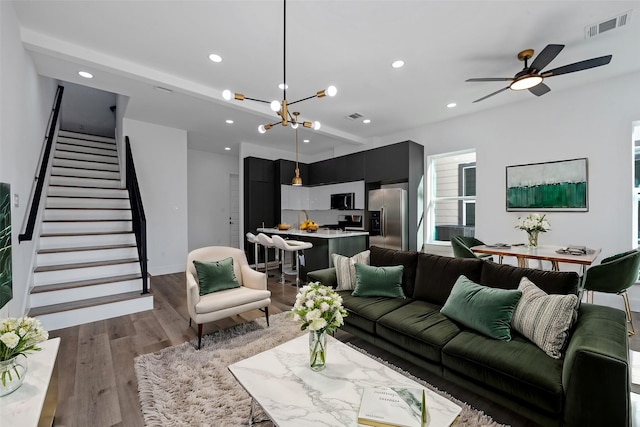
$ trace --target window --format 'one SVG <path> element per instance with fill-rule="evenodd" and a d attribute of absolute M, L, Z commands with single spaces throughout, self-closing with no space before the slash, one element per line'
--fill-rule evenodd
<path fill-rule="evenodd" d="M 429 188 L 428 211 L 427 215 L 429 230 L 428 242 L 449 242 L 452 236 L 458 235 L 473 237 L 475 233 L 476 183 L 476 154 L 475 150 L 462 152 L 451 153 L 428 157 L 428 171 L 430 179 Z"/>
<path fill-rule="evenodd" d="M 634 193 L 637 205 L 637 209 L 634 213 L 636 223 L 635 230 L 636 237 L 638 246 L 640 243 L 640 125 L 636 125 L 634 129 L 633 137 L 634 141 Z"/>

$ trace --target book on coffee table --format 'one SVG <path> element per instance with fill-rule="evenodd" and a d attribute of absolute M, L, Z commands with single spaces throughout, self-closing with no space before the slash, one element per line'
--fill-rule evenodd
<path fill-rule="evenodd" d="M 379 427 L 423 427 L 429 424 L 429 415 L 427 407 L 425 404 L 425 394 L 424 389 L 385 387 L 368 387 L 363 390 L 361 403 L 358 415 L 358 424 Z"/>

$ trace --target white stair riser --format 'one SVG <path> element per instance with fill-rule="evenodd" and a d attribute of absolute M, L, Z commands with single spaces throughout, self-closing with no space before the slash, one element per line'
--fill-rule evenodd
<path fill-rule="evenodd" d="M 94 161 L 106 163 L 118 163 L 118 158 L 113 156 L 99 155 L 97 154 L 83 153 L 71 151 L 60 151 L 56 150 L 54 157 L 60 157 L 70 159 L 79 160 Z"/>
<path fill-rule="evenodd" d="M 39 249 L 45 249 L 68 248 L 80 247 L 95 246 L 123 244 L 136 244 L 135 235 L 132 233 L 127 233 L 125 234 L 86 235 L 72 236 L 62 236 L 40 237 L 39 242 Z"/>
<path fill-rule="evenodd" d="M 47 197 L 46 204 L 46 208 L 95 208 L 118 209 L 130 209 L 130 203 L 128 199 L 102 199 L 80 198 L 54 197 Z"/>
<path fill-rule="evenodd" d="M 66 158 L 54 158 L 52 163 L 54 167 L 81 168 L 90 168 L 98 170 L 113 171 L 119 171 L 119 166 L 115 163 L 91 162 L 87 162 L 83 160 L 73 160 Z"/>
<path fill-rule="evenodd" d="M 117 276 L 129 274 L 140 274 L 140 266 L 138 262 L 103 266 L 81 268 L 76 268 L 64 270 L 37 272 L 34 273 L 34 285 L 36 286 L 70 282 L 84 280 L 100 279 L 100 278 Z"/>
<path fill-rule="evenodd" d="M 132 221 L 97 221 L 75 222 L 49 222 L 47 221 L 42 223 L 42 234 L 51 234 L 72 233 L 76 234 L 81 233 L 104 232 L 132 232 Z"/>
<path fill-rule="evenodd" d="M 83 169 L 71 168 L 67 168 L 54 166 L 51 171 L 53 175 L 94 178 L 117 179 L 121 178 L 119 172 L 96 170 Z"/>
<path fill-rule="evenodd" d="M 31 293 L 30 298 L 32 308 L 94 298 L 130 292 L 138 291 L 142 292 L 142 279 L 136 279 L 127 281 L 115 282 L 97 285 L 74 288 L 47 292 Z"/>
<path fill-rule="evenodd" d="M 107 180 L 84 178 L 69 177 L 51 176 L 50 181 L 50 185 L 70 186 L 81 187 L 89 187 L 110 188 L 114 189 L 121 188 L 121 184 L 120 180 Z"/>
<path fill-rule="evenodd" d="M 116 210 L 98 209 L 84 209 L 80 210 L 68 209 L 45 209 L 44 214 L 44 220 L 85 220 L 89 219 L 96 220 L 104 220 L 108 219 L 113 220 L 130 220 L 132 217 L 131 211 L 120 209 Z"/>
<path fill-rule="evenodd" d="M 123 188 L 118 189 L 104 188 L 93 188 L 75 187 L 53 186 L 49 186 L 48 195 L 53 196 L 87 197 L 126 198 L 128 198 L 128 191 Z"/>
<path fill-rule="evenodd" d="M 108 304 L 46 315 L 36 317 L 41 323 L 45 330 L 50 331 L 111 318 L 153 309 L 153 298 L 150 294 L 148 297 L 140 298 Z"/>
<path fill-rule="evenodd" d="M 103 261 L 132 258 L 138 258 L 137 247 L 127 247 L 123 248 L 106 249 L 94 250 L 71 251 L 37 254 L 37 266 L 48 266 L 75 263 Z"/>
<path fill-rule="evenodd" d="M 55 148 L 56 152 L 60 151 L 90 154 L 105 156 L 113 157 L 117 157 L 117 152 L 111 149 L 107 149 L 90 147 L 81 145 L 69 144 L 58 142 Z"/>
<path fill-rule="evenodd" d="M 57 133 L 59 138 L 72 138 L 77 140 L 88 141 L 97 141 L 115 144 L 115 139 L 111 137 L 108 137 L 79 133 L 71 131 L 61 130 Z"/>
<path fill-rule="evenodd" d="M 111 150 L 115 150 L 116 146 L 114 142 L 105 142 L 82 139 L 71 138 L 59 136 L 57 140 L 58 143 L 63 143 L 73 145 L 80 145 L 89 147 L 107 149 Z"/>

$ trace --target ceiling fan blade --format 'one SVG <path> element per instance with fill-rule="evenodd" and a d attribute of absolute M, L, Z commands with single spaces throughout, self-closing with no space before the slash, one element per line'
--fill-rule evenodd
<path fill-rule="evenodd" d="M 611 61 L 613 55 L 608 55 L 600 57 L 582 61 L 571 64 L 547 71 L 541 74 L 542 77 L 548 77 L 571 73 L 588 69 L 601 66 L 606 65 Z"/>
<path fill-rule="evenodd" d="M 474 101 L 472 102 L 475 103 L 476 103 L 486 99 L 495 95 L 508 89 L 509 89 L 509 86 L 506 87 L 501 89 L 488 95 Z"/>
<path fill-rule="evenodd" d="M 473 78 L 465 80 L 465 82 L 485 82 L 504 81 L 512 81 L 515 79 L 511 78 Z"/>
<path fill-rule="evenodd" d="M 565 45 L 549 44 L 541 51 L 530 66 L 530 69 L 535 70 L 536 73 L 540 72 L 546 66 L 561 52 Z"/>
<path fill-rule="evenodd" d="M 529 91 L 534 94 L 534 95 L 539 96 L 543 95 L 550 91 L 550 89 L 547 85 L 543 83 L 539 83 L 539 84 L 533 87 L 529 88 Z"/>

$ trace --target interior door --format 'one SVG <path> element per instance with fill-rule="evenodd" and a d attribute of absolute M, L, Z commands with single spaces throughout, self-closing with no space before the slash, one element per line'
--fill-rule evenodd
<path fill-rule="evenodd" d="M 229 179 L 229 241 L 231 247 L 240 248 L 239 231 L 239 178 L 238 174 L 230 174 Z"/>

